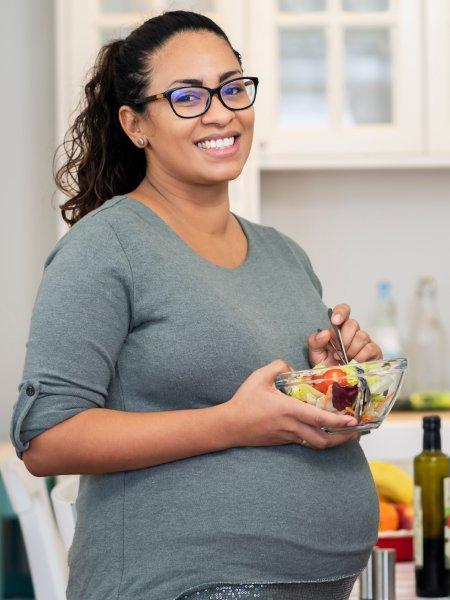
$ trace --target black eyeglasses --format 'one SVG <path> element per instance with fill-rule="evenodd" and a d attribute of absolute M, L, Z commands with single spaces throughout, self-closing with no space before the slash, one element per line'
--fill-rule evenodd
<path fill-rule="evenodd" d="M 224 83 L 215 88 L 210 88 L 203 86 L 193 86 L 176 88 L 132 102 L 135 104 L 142 104 L 165 98 L 168 100 L 172 109 L 176 115 L 182 118 L 193 118 L 204 114 L 209 108 L 211 104 L 213 95 L 216 93 L 220 101 L 225 107 L 231 110 L 243 110 L 250 107 L 255 101 L 257 88 L 259 81 L 258 77 L 241 77 Z"/>

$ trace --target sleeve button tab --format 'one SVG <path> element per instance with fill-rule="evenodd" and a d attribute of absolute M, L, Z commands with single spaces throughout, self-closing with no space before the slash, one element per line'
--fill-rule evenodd
<path fill-rule="evenodd" d="M 33 396 L 35 393 L 35 389 L 32 385 L 28 385 L 26 389 L 26 394 L 29 396 Z"/>

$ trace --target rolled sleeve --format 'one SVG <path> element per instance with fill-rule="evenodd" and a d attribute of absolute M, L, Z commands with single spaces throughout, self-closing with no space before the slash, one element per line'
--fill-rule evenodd
<path fill-rule="evenodd" d="M 18 387 L 19 395 L 13 407 L 10 429 L 10 438 L 20 459 L 28 447 L 31 439 L 53 426 L 87 409 L 106 406 L 109 388 L 121 348 L 132 326 L 133 314 L 133 280 L 130 264 L 114 228 L 100 212 L 83 218 L 59 240 L 47 258 L 32 313 L 22 379 Z"/>
<path fill-rule="evenodd" d="M 14 406 L 13 413 L 17 416 L 11 420 L 10 429 L 10 437 L 14 444 L 18 456 L 22 459 L 22 453 L 29 447 L 29 442 L 21 437 L 20 433 L 23 420 L 29 411 L 40 390 L 40 382 L 36 380 L 29 380 L 22 383 L 19 387 L 19 396 L 17 401 Z"/>

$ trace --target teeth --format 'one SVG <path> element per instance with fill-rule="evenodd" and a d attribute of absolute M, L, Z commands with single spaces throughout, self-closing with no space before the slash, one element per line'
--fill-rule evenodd
<path fill-rule="evenodd" d="M 198 147 L 206 149 L 211 148 L 220 148 L 229 147 L 233 145 L 235 140 L 234 136 L 229 138 L 226 138 L 214 140 L 207 140 L 196 144 Z"/>

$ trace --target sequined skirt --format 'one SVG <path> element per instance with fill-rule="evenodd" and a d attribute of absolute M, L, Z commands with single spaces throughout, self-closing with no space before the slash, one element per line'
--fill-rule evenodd
<path fill-rule="evenodd" d="M 202 589 L 179 597 L 180 600 L 306 600 L 348 600 L 358 575 L 358 574 L 332 581 L 301 583 L 233 584 L 223 584 Z"/>

